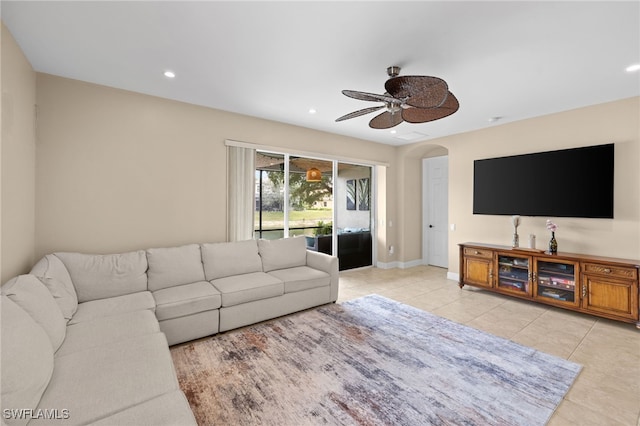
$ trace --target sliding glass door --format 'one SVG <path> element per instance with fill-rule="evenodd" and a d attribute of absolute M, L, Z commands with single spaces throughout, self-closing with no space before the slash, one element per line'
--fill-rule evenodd
<path fill-rule="evenodd" d="M 305 235 L 308 249 L 338 256 L 341 270 L 372 265 L 372 167 L 320 159 L 258 151 L 256 155 L 256 169 L 255 238 L 273 239 L 299 235 Z"/>
<path fill-rule="evenodd" d="M 338 163 L 338 168 L 336 190 L 336 200 L 335 205 L 337 222 L 337 254 L 340 260 L 340 270 L 372 265 L 372 191 L 372 167 L 343 163 Z"/>

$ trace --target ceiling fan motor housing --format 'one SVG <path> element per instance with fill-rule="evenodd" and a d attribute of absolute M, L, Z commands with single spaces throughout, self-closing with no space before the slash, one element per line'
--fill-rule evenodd
<path fill-rule="evenodd" d="M 387 68 L 387 73 L 390 78 L 392 78 L 398 76 L 400 72 L 401 68 L 397 66 L 391 66 Z"/>

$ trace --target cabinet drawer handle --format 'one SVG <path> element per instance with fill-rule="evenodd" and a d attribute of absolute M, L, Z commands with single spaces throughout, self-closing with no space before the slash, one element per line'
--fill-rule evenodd
<path fill-rule="evenodd" d="M 476 250 L 474 253 L 476 255 L 480 255 L 481 253 L 481 252 Z"/>
<path fill-rule="evenodd" d="M 611 269 L 609 268 L 605 268 L 604 271 L 604 273 L 611 273 Z"/>

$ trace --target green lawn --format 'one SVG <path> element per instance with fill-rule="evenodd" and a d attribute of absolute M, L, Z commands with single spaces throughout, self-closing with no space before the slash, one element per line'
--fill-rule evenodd
<path fill-rule="evenodd" d="M 319 221 L 328 222 L 332 222 L 332 211 L 328 209 L 324 210 L 318 209 L 312 209 L 314 210 L 290 211 L 289 215 L 290 226 L 295 227 L 312 226 L 316 226 Z M 267 212 L 263 212 L 263 229 L 276 228 L 282 228 L 284 220 L 284 212 L 276 212 L 271 211 Z M 259 213 L 255 212 L 255 223 L 258 223 L 259 217 Z"/>

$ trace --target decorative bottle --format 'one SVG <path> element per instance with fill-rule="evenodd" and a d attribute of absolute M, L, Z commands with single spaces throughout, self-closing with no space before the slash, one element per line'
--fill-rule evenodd
<path fill-rule="evenodd" d="M 549 243 L 549 253 L 552 254 L 557 254 L 558 244 L 557 246 L 557 241 L 555 237 L 555 232 L 552 231 L 551 234 L 551 239 Z"/>

